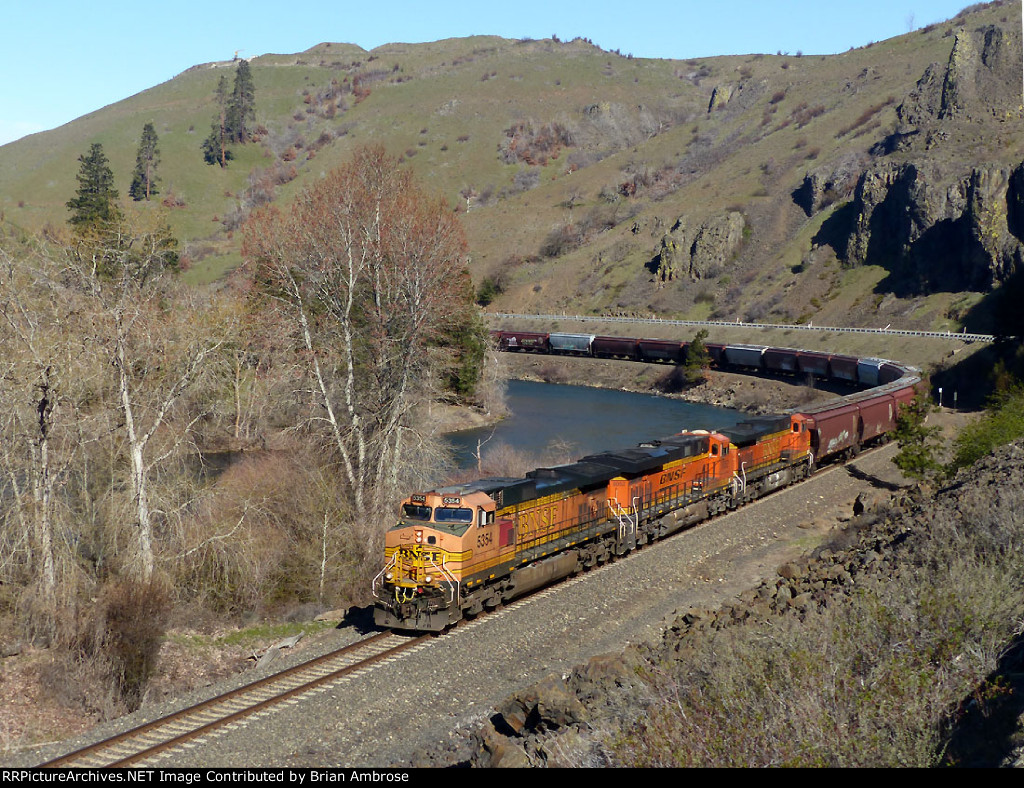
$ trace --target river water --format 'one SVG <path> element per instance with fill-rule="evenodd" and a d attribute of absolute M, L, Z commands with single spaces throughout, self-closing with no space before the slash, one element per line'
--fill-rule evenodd
<path fill-rule="evenodd" d="M 567 445 L 569 456 L 576 458 L 607 450 L 629 448 L 644 440 L 664 437 L 686 430 L 722 428 L 736 423 L 744 418 L 743 412 L 656 396 L 580 386 L 510 380 L 506 394 L 511 416 L 495 425 L 452 433 L 447 436 L 454 448 L 458 465 L 463 468 L 475 467 L 478 442 L 485 442 L 482 447 L 484 454 L 502 444 L 524 453 L 540 455 L 559 444 Z"/>

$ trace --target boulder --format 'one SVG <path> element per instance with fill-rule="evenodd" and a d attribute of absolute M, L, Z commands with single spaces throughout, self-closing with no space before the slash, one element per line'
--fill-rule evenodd
<path fill-rule="evenodd" d="M 515 694 L 506 700 L 497 711 L 507 728 L 517 735 L 523 735 L 527 732 L 553 730 L 577 723 L 586 722 L 588 717 L 587 710 L 576 696 L 569 691 L 560 677 L 552 674 L 539 682 Z"/>

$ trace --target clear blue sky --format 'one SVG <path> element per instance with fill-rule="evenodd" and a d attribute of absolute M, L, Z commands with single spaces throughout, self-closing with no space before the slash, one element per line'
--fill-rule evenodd
<path fill-rule="evenodd" d="M 242 56 L 299 52 L 324 41 L 353 43 L 368 49 L 391 42 L 420 42 L 488 33 L 510 38 L 585 37 L 604 48 L 643 57 L 683 59 L 727 54 L 776 53 L 830 54 L 888 38 L 956 15 L 970 0 L 624 0 L 617 2 L 566 0 L 513 0 L 509 2 L 439 2 L 320 0 L 224 3 L 195 0 L 174 0 L 157 4 L 123 0 L 20 0 L 8 3 L 2 15 L 3 43 L 0 47 L 0 144 L 60 125 L 167 80 L 197 63 L 229 59 L 240 49 Z"/>

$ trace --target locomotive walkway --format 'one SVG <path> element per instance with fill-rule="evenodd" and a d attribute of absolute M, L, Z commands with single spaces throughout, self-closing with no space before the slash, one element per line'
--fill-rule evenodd
<path fill-rule="evenodd" d="M 655 317 L 647 318 L 637 317 L 549 314 L 487 313 L 487 316 L 500 319 L 529 320 L 568 320 L 581 322 L 606 323 L 624 323 L 716 328 L 778 329 L 825 332 L 839 332 L 956 340 L 960 342 L 978 342 L 991 343 L 995 341 L 995 336 L 990 334 L 959 332 L 938 332 L 883 328 L 842 327 L 832 326 L 816 326 L 812 324 L 771 324 L 742 322 L 670 320 Z"/>

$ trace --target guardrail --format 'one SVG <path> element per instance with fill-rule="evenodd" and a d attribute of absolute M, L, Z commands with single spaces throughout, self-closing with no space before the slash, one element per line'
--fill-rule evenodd
<path fill-rule="evenodd" d="M 691 327 L 760 328 L 812 331 L 857 333 L 944 339 L 966 342 L 983 342 L 990 343 L 995 341 L 994 335 L 962 332 L 942 332 L 920 331 L 885 328 L 872 328 L 821 326 L 810 324 L 767 324 L 743 322 L 670 320 L 655 317 L 649 318 L 613 316 L 571 315 L 567 314 L 555 315 L 487 312 L 484 316 L 504 319 L 527 320 L 569 320 L 583 322 L 624 323 L 687 326 Z"/>

